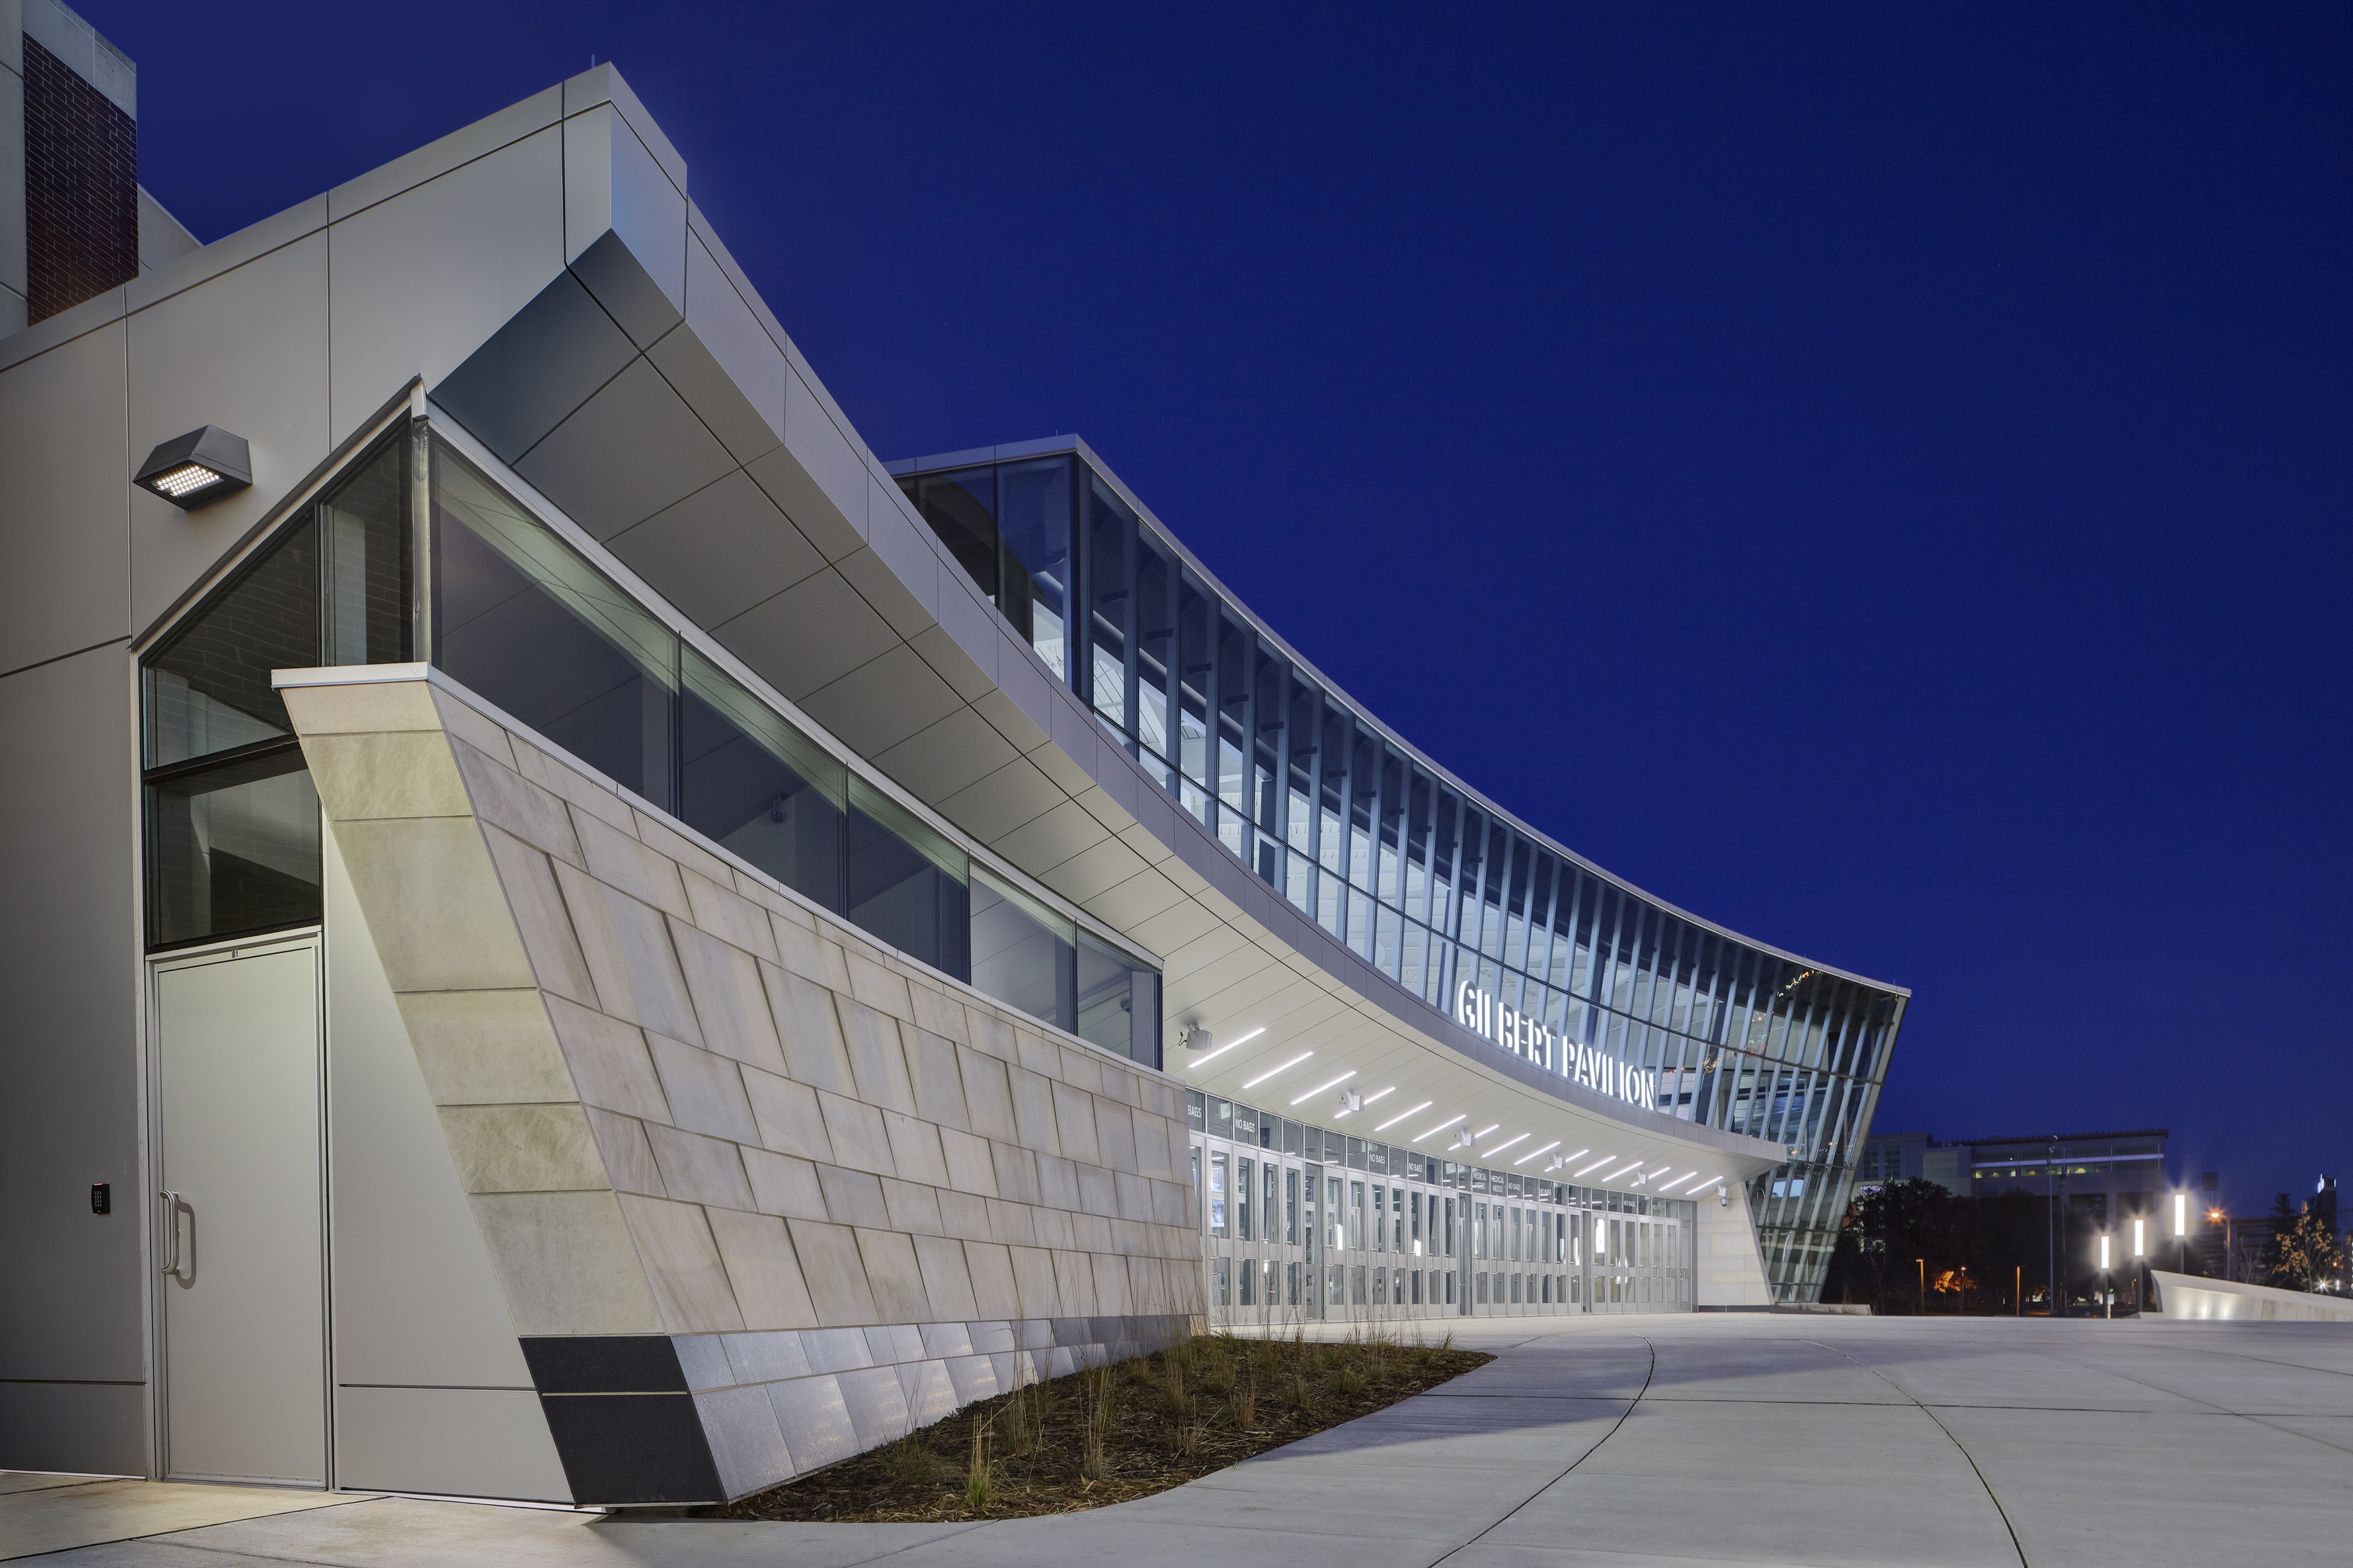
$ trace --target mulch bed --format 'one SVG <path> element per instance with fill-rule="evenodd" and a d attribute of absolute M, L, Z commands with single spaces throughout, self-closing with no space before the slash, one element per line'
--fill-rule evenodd
<path fill-rule="evenodd" d="M 1148 1496 L 1422 1393 L 1495 1358 L 1440 1342 L 1419 1344 L 1377 1337 L 1335 1343 L 1209 1334 L 1159 1352 L 982 1401 L 891 1445 L 730 1504 L 692 1510 L 700 1518 L 853 1522 L 916 1521 L 1024 1517 L 1085 1510 Z"/>

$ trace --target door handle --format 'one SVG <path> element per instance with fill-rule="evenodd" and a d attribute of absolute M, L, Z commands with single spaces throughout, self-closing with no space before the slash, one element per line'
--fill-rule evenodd
<path fill-rule="evenodd" d="M 174 1276 L 178 1273 L 180 1258 L 178 1211 L 184 1199 L 177 1191 L 166 1190 L 158 1194 L 165 1205 L 165 1217 L 167 1227 L 167 1247 L 166 1259 L 159 1272 L 164 1276 Z"/>

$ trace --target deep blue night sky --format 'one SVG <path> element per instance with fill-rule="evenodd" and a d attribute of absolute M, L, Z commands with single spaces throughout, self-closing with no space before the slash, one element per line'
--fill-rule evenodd
<path fill-rule="evenodd" d="M 2348 597 L 2353 576 L 2353 9 L 2345 5 L 1338 6 L 495 5 L 205 9 L 92 0 L 82 11 L 140 64 L 142 182 L 210 241 L 603 59 L 615 60 L 691 163 L 694 195 L 877 452 L 895 458 L 1076 429 L 1256 609 L 1351 693 L 1497 800 L 1637 885 L 1749 935 L 1916 991 L 1877 1127 L 1947 1136 L 2169 1125 L 2184 1174 L 2218 1167 L 2240 1213 L 2348 1163 Z"/>

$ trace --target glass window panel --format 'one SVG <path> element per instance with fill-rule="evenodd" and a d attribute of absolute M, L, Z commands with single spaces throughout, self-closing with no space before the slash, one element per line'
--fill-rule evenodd
<path fill-rule="evenodd" d="M 1256 649 L 1251 726 L 1252 785 L 1257 824 L 1267 834 L 1282 835 L 1285 828 L 1283 734 L 1288 709 L 1289 666 L 1262 643 Z"/>
<path fill-rule="evenodd" d="M 683 655 L 681 818 L 712 839 L 827 909 L 842 910 L 847 771 L 807 736 L 691 647 Z"/>
<path fill-rule="evenodd" d="M 1170 704 L 1175 688 L 1170 665 L 1177 656 L 1175 614 L 1176 558 L 1172 550 L 1146 529 L 1138 531 L 1136 617 L 1137 709 L 1135 731 L 1141 743 L 1163 760 L 1173 760 Z"/>
<path fill-rule="evenodd" d="M 1425 969 L 1429 954 L 1429 935 L 1425 928 L 1409 921 L 1404 923 L 1401 930 L 1400 965 L 1398 977 L 1405 989 L 1418 995 L 1430 995 Z"/>
<path fill-rule="evenodd" d="M 882 942 L 957 979 L 968 979 L 969 910 L 966 859 L 963 853 L 888 797 L 854 775 L 850 781 L 846 877 L 848 918 Z"/>
<path fill-rule="evenodd" d="M 437 442 L 434 463 L 434 661 L 451 676 L 595 768 L 666 809 L 671 809 L 670 730 L 679 647 L 673 634 L 455 453 Z"/>
<path fill-rule="evenodd" d="M 1465 806 L 1456 847 L 1458 861 L 1453 880 L 1457 924 L 1441 928 L 1462 941 L 1476 944 L 1479 913 L 1477 898 L 1486 837 L 1486 823 L 1483 815 L 1474 808 Z"/>
<path fill-rule="evenodd" d="M 290 735 L 292 729 L 281 697 L 269 684 L 272 668 L 310 668 L 321 663 L 319 573 L 315 526 L 307 520 L 289 530 L 195 618 L 148 659 L 142 672 L 145 715 L 145 766 L 158 766 Z"/>
<path fill-rule="evenodd" d="M 975 868 L 971 885 L 971 983 L 979 990 L 1033 1016 L 1069 1026 L 1060 1005 L 1067 977 L 1075 975 L 1072 925 L 1014 889 Z"/>
<path fill-rule="evenodd" d="M 1414 920 L 1428 920 L 1432 795 L 1430 780 L 1419 768 L 1413 768 L 1407 795 L 1404 847 L 1405 871 L 1403 903 L 1406 913 Z"/>
<path fill-rule="evenodd" d="M 299 748 L 290 747 L 150 783 L 145 789 L 148 942 L 154 946 L 311 923 L 321 919 L 320 818 L 317 798 Z"/>
<path fill-rule="evenodd" d="M 1395 907 L 1402 907 L 1402 863 L 1407 766 L 1396 753 L 1384 748 L 1381 753 L 1378 816 L 1379 825 L 1374 891 L 1382 901 Z"/>
<path fill-rule="evenodd" d="M 1068 680 L 1071 674 L 1067 652 L 1069 589 L 1071 583 L 1071 461 L 1067 458 L 1056 458 L 1000 467 L 998 520 L 1005 557 L 1005 579 L 1000 608 L 1018 632 L 1024 637 L 1060 679 Z"/>
<path fill-rule="evenodd" d="M 1147 1022 L 1136 1016 L 1140 1001 L 1136 986 L 1144 967 L 1082 931 L 1078 933 L 1076 958 L 1076 1033 L 1093 1043 L 1126 1057 L 1135 1055 L 1141 1033 L 1148 1039 L 1156 1034 L 1156 1024 L 1139 1028 Z"/>
<path fill-rule="evenodd" d="M 1212 783 L 1209 774 L 1210 704 L 1208 696 L 1214 668 L 1214 600 L 1189 573 L 1185 573 L 1178 587 L 1177 626 L 1179 698 L 1178 702 L 1178 754 L 1173 758 L 1187 777 L 1204 786 Z"/>
<path fill-rule="evenodd" d="M 1318 798 L 1318 860 L 1325 869 L 1343 874 L 1347 852 L 1344 816 L 1352 728 L 1350 714 L 1335 704 L 1324 706 L 1319 750 L 1320 784 Z"/>
<path fill-rule="evenodd" d="M 1403 936 L 1403 919 L 1394 910 L 1384 906 L 1374 906 L 1374 936 L 1369 958 L 1373 964 L 1384 973 L 1395 978 L 1398 976 Z"/>
<path fill-rule="evenodd" d="M 1242 854 L 1244 826 L 1256 812 L 1250 772 L 1253 743 L 1250 734 L 1254 638 L 1250 626 L 1235 618 L 1221 602 L 1219 608 L 1217 757 L 1217 790 L 1223 808 L 1219 814 L 1220 837 L 1232 852 Z"/>
<path fill-rule="evenodd" d="M 1294 851 L 1312 852 L 1314 772 L 1320 731 L 1320 689 L 1296 678 L 1292 681 L 1289 711 L 1284 730 L 1287 755 L 1283 837 Z M 1293 901 L 1305 908 L 1305 900 L 1294 897 Z"/>
<path fill-rule="evenodd" d="M 1132 560 L 1138 525 L 1136 517 L 1099 476 L 1089 473 L 1088 525 L 1083 565 L 1089 583 L 1089 617 L 1085 630 L 1092 667 L 1090 696 L 1095 710 L 1121 730 L 1134 732 L 1128 657 L 1133 614 Z"/>
<path fill-rule="evenodd" d="M 407 662 L 412 657 L 411 538 L 406 481 L 409 433 L 405 427 L 377 447 L 321 502 L 318 514 L 323 569 L 324 660 L 329 665 Z"/>
<path fill-rule="evenodd" d="M 920 480 L 916 504 L 923 517 L 991 604 L 998 603 L 999 542 L 997 511 L 997 479 L 994 468 L 980 468 L 925 476 Z"/>
<path fill-rule="evenodd" d="M 1374 811 L 1377 804 L 1379 767 L 1372 736 L 1359 731 L 1351 748 L 1348 877 L 1353 885 L 1367 891 L 1374 889 L 1373 852 Z"/>

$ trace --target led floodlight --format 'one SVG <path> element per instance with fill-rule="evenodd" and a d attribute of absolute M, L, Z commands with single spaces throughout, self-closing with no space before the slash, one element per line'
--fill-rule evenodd
<path fill-rule="evenodd" d="M 156 447 L 134 476 L 135 484 L 185 511 L 251 485 L 249 449 L 245 438 L 208 425 Z"/>

